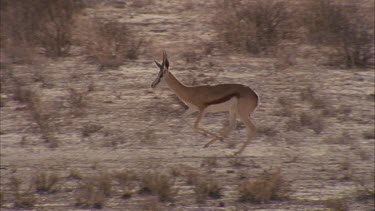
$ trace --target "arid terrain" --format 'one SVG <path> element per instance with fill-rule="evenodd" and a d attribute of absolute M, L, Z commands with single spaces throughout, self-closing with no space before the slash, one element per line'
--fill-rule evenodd
<path fill-rule="evenodd" d="M 202 1 L 157 0 L 138 3 L 104 3 L 85 9 L 86 15 L 106 18 L 127 24 L 146 44 L 138 59 L 128 60 L 117 68 L 100 68 L 88 59 L 79 47 L 73 48 L 68 56 L 55 59 L 46 58 L 33 64 L 8 64 L 5 56 L 1 58 L 1 126 L 0 130 L 1 146 L 0 158 L 1 210 L 89 210 L 99 208 L 106 210 L 341 210 L 367 211 L 374 210 L 375 144 L 375 106 L 374 97 L 375 73 L 373 68 L 340 68 L 323 65 L 313 47 L 306 45 L 285 46 L 285 54 L 294 55 L 285 62 L 282 56 L 254 56 L 231 49 L 224 50 L 212 22 L 216 1 Z M 228 83 L 240 83 L 251 87 L 260 97 L 260 105 L 251 117 L 258 129 L 257 135 L 240 155 L 232 156 L 246 139 L 246 130 L 242 123 L 222 142 L 218 141 L 207 148 L 202 147 L 210 139 L 194 131 L 180 116 L 187 109 L 167 87 L 150 88 L 151 84 L 159 71 L 152 60 L 161 61 L 163 50 L 167 50 L 171 72 L 186 85 Z M 206 129 L 217 132 L 227 123 L 228 113 L 206 114 L 200 125 Z M 248 200 L 243 189 L 252 180 L 255 193 L 276 194 L 271 200 L 252 198 Z M 195 119 L 194 114 L 186 119 L 191 125 Z M 254 185 L 254 181 L 264 181 L 260 186 Z"/>

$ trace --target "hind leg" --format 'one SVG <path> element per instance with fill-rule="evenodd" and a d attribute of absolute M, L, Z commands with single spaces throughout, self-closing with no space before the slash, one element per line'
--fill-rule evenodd
<path fill-rule="evenodd" d="M 204 145 L 204 148 L 208 147 L 210 145 L 216 141 L 219 140 L 221 140 L 229 134 L 236 126 L 236 114 L 235 110 L 231 110 L 229 113 L 229 126 L 227 127 L 224 126 L 221 133 L 220 132 L 220 137 L 216 137 Z"/>
<path fill-rule="evenodd" d="M 200 109 L 196 120 L 194 124 L 193 129 L 197 132 L 203 134 L 203 135 L 208 136 L 208 135 L 215 138 L 220 139 L 220 137 L 215 134 L 204 129 L 199 127 L 199 123 L 204 115 L 205 114 L 205 110 L 204 109 Z"/>
<path fill-rule="evenodd" d="M 246 147 L 251 141 L 251 139 L 255 136 L 256 132 L 256 128 L 255 126 L 248 117 L 243 117 L 245 118 L 241 118 L 241 121 L 245 124 L 247 132 L 247 139 L 242 146 L 238 151 L 233 154 L 235 155 L 240 154 Z"/>
<path fill-rule="evenodd" d="M 239 102 L 237 106 L 237 113 L 242 122 L 245 124 L 247 133 L 247 139 L 244 143 L 243 145 L 234 155 L 240 154 L 246 147 L 250 142 L 253 137 L 254 137 L 256 133 L 256 129 L 255 125 L 251 122 L 250 118 L 250 114 L 254 111 L 258 103 L 250 98 L 241 98 L 243 99 L 239 99 Z"/>

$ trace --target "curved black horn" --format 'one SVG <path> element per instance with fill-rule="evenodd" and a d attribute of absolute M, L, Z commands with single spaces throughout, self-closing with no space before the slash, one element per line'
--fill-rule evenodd
<path fill-rule="evenodd" d="M 155 64 L 160 68 L 162 68 L 162 65 L 154 60 Z"/>

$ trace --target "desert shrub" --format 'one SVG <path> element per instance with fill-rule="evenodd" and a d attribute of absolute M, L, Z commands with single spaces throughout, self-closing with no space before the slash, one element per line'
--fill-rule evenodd
<path fill-rule="evenodd" d="M 280 170 L 273 172 L 269 172 L 265 171 L 258 179 L 245 181 L 239 186 L 238 190 L 240 194 L 239 200 L 243 202 L 254 202 L 258 203 L 267 202 L 271 200 L 278 200 L 283 199 L 288 197 L 289 185 L 284 179 Z"/>
<path fill-rule="evenodd" d="M 23 182 L 22 180 L 14 176 L 10 178 L 10 184 L 11 192 L 13 193 L 13 197 L 14 207 L 17 208 L 27 208 L 34 207 L 35 204 L 37 200 L 36 199 L 33 194 L 30 190 L 22 190 L 21 187 Z"/>
<path fill-rule="evenodd" d="M 76 198 L 76 204 L 74 204 L 78 207 L 91 208 L 101 208 L 105 205 L 106 199 L 106 198 L 110 196 L 112 192 L 112 178 L 110 174 L 106 173 L 102 173 L 102 174 L 95 176 L 90 177 L 83 180 L 78 189 L 78 194 Z"/>
<path fill-rule="evenodd" d="M 23 60 L 28 59 L 36 53 L 35 47 L 43 47 L 47 56 L 52 57 L 57 57 L 65 55 L 69 52 L 72 38 L 72 28 L 74 20 L 74 16 L 82 9 L 82 4 L 80 0 L 50 0 L 28 1 L 23 1 L 1 0 L 1 31 L 2 29 L 1 43 L 4 48 L 6 53 L 16 61 L 19 59 Z"/>
<path fill-rule="evenodd" d="M 328 208 L 333 211 L 345 211 L 349 210 L 349 207 L 345 199 L 328 199 L 330 200 L 326 200 L 324 204 L 325 204 L 326 208 Z"/>
<path fill-rule="evenodd" d="M 288 33 L 288 29 L 290 12 L 289 12 L 285 1 L 261 0 L 252 1 L 248 0 L 244 1 L 231 1 L 227 0 L 219 4 L 217 12 L 214 19 L 215 24 L 221 38 L 230 45 L 240 49 L 243 49 L 251 53 L 257 54 L 265 51 L 271 47 L 276 46 L 280 41 L 286 37 Z"/>
<path fill-rule="evenodd" d="M 320 134 L 324 129 L 325 124 L 322 116 L 318 114 L 310 114 L 305 112 L 301 112 L 299 116 L 300 118 L 300 122 L 301 126 L 304 126 L 309 128 L 313 130 L 316 134 Z"/>
<path fill-rule="evenodd" d="M 364 131 L 362 134 L 365 139 L 375 139 L 375 130 L 373 129 L 371 129 L 367 131 Z"/>
<path fill-rule="evenodd" d="M 201 203 L 205 201 L 207 197 L 209 197 L 213 199 L 217 199 L 221 198 L 222 192 L 221 194 L 222 189 L 223 189 L 221 184 L 216 180 L 211 178 L 198 178 L 195 183 L 195 191 L 197 199 L 197 202 Z"/>
<path fill-rule="evenodd" d="M 135 184 L 131 184 L 134 183 L 138 178 L 138 176 L 136 172 L 129 170 L 124 170 L 126 171 L 121 171 L 115 172 L 112 174 L 113 176 L 117 181 L 120 187 L 121 191 L 121 198 L 123 199 L 127 199 L 132 197 L 133 193 L 134 192 L 129 189 Z"/>
<path fill-rule="evenodd" d="M 67 178 L 71 179 L 82 180 L 83 178 L 82 174 L 81 173 L 81 172 L 76 169 L 70 169 L 69 174 Z"/>
<path fill-rule="evenodd" d="M 92 134 L 102 129 L 103 127 L 103 126 L 95 124 L 85 124 L 82 129 L 82 136 L 84 137 L 88 137 Z"/>
<path fill-rule="evenodd" d="M 142 177 L 141 179 L 140 190 L 139 192 L 145 194 L 154 194 L 158 196 L 160 201 L 173 201 L 175 196 L 176 192 L 177 191 L 173 190 L 174 181 L 169 175 L 157 172 L 146 172 Z"/>
<path fill-rule="evenodd" d="M 36 174 L 33 179 L 33 185 L 34 185 L 37 192 L 42 193 L 49 193 L 57 191 L 58 189 L 57 183 L 58 183 L 60 179 L 58 175 L 54 173 L 51 173 L 41 172 L 37 174 Z"/>
<path fill-rule="evenodd" d="M 260 134 L 267 135 L 265 136 L 273 137 L 277 135 L 278 131 L 271 127 L 265 126 L 260 126 L 257 131 Z"/>
<path fill-rule="evenodd" d="M 358 4 L 354 1 L 347 1 L 316 0 L 307 2 L 303 15 L 304 25 L 307 30 L 308 39 L 313 43 L 333 47 L 334 52 L 330 55 L 333 59 L 332 64 L 339 64 L 343 63 L 347 67 L 366 67 L 374 63 L 373 56 L 374 58 L 374 25 L 364 17 L 363 13 L 360 9 Z"/>
<path fill-rule="evenodd" d="M 294 116 L 290 118 L 286 121 L 286 130 L 289 131 L 300 131 L 301 129 L 301 124 L 299 120 L 296 116 Z"/>
<path fill-rule="evenodd" d="M 197 183 L 200 176 L 198 172 L 193 170 L 189 171 L 188 171 L 185 176 L 186 176 L 186 183 L 189 185 L 193 185 Z"/>
<path fill-rule="evenodd" d="M 143 40 L 136 38 L 134 34 L 125 23 L 112 22 L 98 19 L 88 20 L 83 18 L 77 22 L 81 31 L 77 32 L 80 41 L 86 49 L 86 53 L 97 63 L 100 65 L 100 69 L 107 68 L 107 67 L 114 68 L 122 64 L 128 59 L 137 59 L 140 53 Z"/>

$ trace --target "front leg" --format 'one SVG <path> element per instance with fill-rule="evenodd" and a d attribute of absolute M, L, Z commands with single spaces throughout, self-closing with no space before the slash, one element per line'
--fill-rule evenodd
<path fill-rule="evenodd" d="M 197 111 L 196 110 L 189 107 L 188 108 L 181 116 L 181 119 L 188 125 L 191 127 L 193 127 L 187 120 L 186 118 L 188 118 L 186 117 L 193 113 Z"/>
<path fill-rule="evenodd" d="M 204 109 L 200 109 L 196 120 L 194 125 L 193 128 L 196 132 L 200 133 L 207 136 L 208 135 L 209 135 L 215 138 L 216 139 L 220 139 L 222 138 L 217 135 L 206 130 L 199 127 L 199 123 L 203 116 L 204 116 L 205 112 L 205 110 Z"/>
<path fill-rule="evenodd" d="M 236 126 L 236 112 L 232 110 L 230 110 L 229 115 L 229 125 L 227 126 L 228 127 L 224 126 L 221 133 L 220 134 L 220 139 L 216 138 L 213 139 L 207 143 L 206 144 L 204 147 L 207 147 L 213 143 L 218 140 L 223 141 L 223 138 L 227 136 L 231 130 L 232 131 Z"/>

